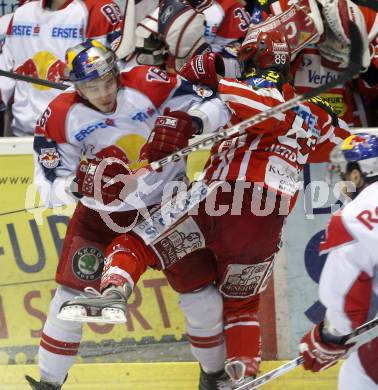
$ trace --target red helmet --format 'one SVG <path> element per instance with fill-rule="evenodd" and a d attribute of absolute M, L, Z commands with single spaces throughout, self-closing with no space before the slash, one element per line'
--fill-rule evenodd
<path fill-rule="evenodd" d="M 263 31 L 255 26 L 251 26 L 247 34 L 245 39 L 240 48 L 238 56 L 239 60 L 246 62 L 251 66 L 257 69 L 266 69 L 270 68 L 279 69 L 288 69 L 290 62 L 290 50 L 284 34 L 277 30 L 267 31 Z"/>

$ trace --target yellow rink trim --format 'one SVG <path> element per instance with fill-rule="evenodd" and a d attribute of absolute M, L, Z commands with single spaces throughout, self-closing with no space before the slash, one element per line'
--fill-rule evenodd
<path fill-rule="evenodd" d="M 69 377 L 62 389 L 66 390 L 176 390 L 198 390 L 198 364 L 190 362 L 168 363 L 107 363 L 77 364 L 71 369 Z M 339 366 L 335 366 L 324 372 L 315 374 L 304 371 L 302 367 L 298 367 L 290 372 L 266 385 L 261 389 L 268 390 L 331 390 L 336 389 L 337 374 Z M 24 379 L 25 374 L 38 378 L 38 368 L 34 365 L 2 365 L 0 369 L 0 390 L 30 390 Z M 264 373 L 286 362 L 284 361 L 263 362 L 262 367 Z"/>

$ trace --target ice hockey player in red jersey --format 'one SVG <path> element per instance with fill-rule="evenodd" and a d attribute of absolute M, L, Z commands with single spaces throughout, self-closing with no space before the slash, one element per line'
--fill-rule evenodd
<path fill-rule="evenodd" d="M 350 181 L 354 188 L 354 192 L 349 186 L 348 195 L 354 199 L 331 217 L 326 234 L 325 241 L 320 244 L 320 253 L 328 255 L 320 277 L 319 290 L 320 301 L 326 306 L 325 318 L 301 339 L 300 350 L 304 359 L 303 368 L 316 372 L 323 370 L 333 365 L 347 354 L 350 348 L 340 344 L 342 337 L 373 317 L 377 315 L 377 308 L 372 305 L 372 297 L 378 293 L 378 136 L 366 133 L 356 133 L 345 140 L 341 147 L 341 151 L 334 163 L 339 170 L 342 180 Z M 338 388 L 342 390 L 353 390 L 357 389 L 374 390 L 378 389 L 378 337 L 350 353 L 340 369 Z"/>
<path fill-rule="evenodd" d="M 298 0 L 294 1 L 282 0 L 269 0 L 261 3 L 259 16 L 253 23 L 259 22 L 255 29 L 274 29 L 281 28 L 289 39 L 289 45 L 292 51 L 294 85 L 299 93 L 303 93 L 326 83 L 338 77 L 347 64 L 350 44 L 348 26 L 348 21 L 352 20 L 358 27 L 363 38 L 363 56 L 362 60 L 364 71 L 360 77 L 326 91 L 322 96 L 334 109 L 337 114 L 351 126 L 361 127 L 375 124 L 371 119 L 372 114 L 367 108 L 373 97 L 377 98 L 377 77 L 378 71 L 377 64 L 374 59 L 377 49 L 378 25 L 378 17 L 376 8 L 373 3 L 348 0 Z"/>
<path fill-rule="evenodd" d="M 79 297 L 64 304 L 60 313 L 61 318 L 89 321 L 102 319 L 105 323 L 104 313 L 123 312 L 132 289 L 148 266 L 163 270 L 174 288 L 181 293 L 181 307 L 187 317 L 187 332 L 194 356 L 211 356 L 212 351 L 224 342 L 226 346 L 226 363 L 219 362 L 217 371 L 201 365 L 200 390 L 229 389 L 258 372 L 261 356 L 260 325 L 257 314 L 260 294 L 266 288 L 272 272 L 275 258 L 280 247 L 282 226 L 295 198 L 298 188 L 298 172 L 307 161 L 327 161 L 332 148 L 350 133 L 331 111 L 312 103 L 307 103 L 287 112 L 278 114 L 238 135 L 221 141 L 213 147 L 201 182 L 194 183 L 190 199 L 198 197 L 200 201 L 197 211 L 188 201 L 178 212 L 173 203 L 165 204 L 152 215 L 152 224 L 146 221 L 136 225 L 131 233 L 119 236 L 108 248 L 101 286 L 104 295 L 86 298 Z M 287 81 L 290 54 L 284 36 L 279 33 L 263 33 L 255 37 L 248 36 L 242 46 L 241 58 L 245 64 L 245 80 L 221 79 L 217 87 L 219 95 L 233 112 L 232 122 L 236 123 L 291 98 L 295 92 Z M 180 122 L 172 129 L 169 115 L 158 118 L 148 146 L 149 160 L 155 160 L 175 151 L 177 132 L 185 127 L 185 123 Z M 205 262 L 194 271 L 186 261 L 188 254 L 205 249 L 213 253 L 206 259 L 220 297 L 210 308 L 201 304 L 201 291 L 214 291 L 214 284 L 199 290 L 194 277 L 197 273 L 209 276 Z M 197 74 L 205 75 L 213 68 L 207 64 L 211 54 L 193 58 L 192 68 L 197 66 Z M 212 319 L 203 330 L 200 319 L 211 315 Z M 205 64 L 204 70 L 199 64 Z"/>
<path fill-rule="evenodd" d="M 75 87 L 64 92 L 51 102 L 38 122 L 34 139 L 35 165 L 35 180 L 45 204 L 52 208 L 75 202 L 79 198 L 75 211 L 70 221 L 59 260 L 56 278 L 59 285 L 50 305 L 50 310 L 42 332 L 39 353 L 40 383 L 30 379 L 33 389 L 60 389 L 69 369 L 73 364 L 79 348 L 82 335 L 82 326 L 72 322 L 64 322 L 56 318 L 56 313 L 64 301 L 75 296 L 87 286 L 99 289 L 105 249 L 117 235 L 131 227 L 138 216 L 160 201 L 165 183 L 185 177 L 185 164 L 181 161 L 155 173 L 140 184 L 137 194 L 127 196 L 127 187 L 123 179 L 134 170 L 147 164 L 145 146 L 158 115 L 167 109 L 174 117 L 179 109 L 179 118 L 186 117 L 188 135 L 207 127 L 216 129 L 227 121 L 229 113 L 220 100 L 216 98 L 200 96 L 189 82 L 174 76 L 170 77 L 159 68 L 144 66 L 137 67 L 128 72 L 118 72 L 115 55 L 96 40 L 88 40 L 67 51 L 66 61 L 70 79 Z"/>

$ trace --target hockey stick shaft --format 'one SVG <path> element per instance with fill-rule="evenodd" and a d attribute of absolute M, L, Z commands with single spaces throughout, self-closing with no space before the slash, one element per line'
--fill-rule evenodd
<path fill-rule="evenodd" d="M 362 325 L 344 337 L 341 344 L 350 344 L 354 343 L 352 350 L 356 350 L 359 346 L 364 344 L 370 341 L 378 336 L 378 317 Z M 235 389 L 236 390 L 250 390 L 255 389 L 288 372 L 300 365 L 304 362 L 303 356 L 300 356 L 271 371 L 255 379 L 245 383 Z"/>
<path fill-rule="evenodd" d="M 314 97 L 351 79 L 358 74 L 362 67 L 362 39 L 357 26 L 352 22 L 349 23 L 351 45 L 349 63 L 345 71 L 336 79 L 304 94 L 297 96 L 270 109 L 253 116 L 227 129 L 208 136 L 198 141 L 193 143 L 187 147 L 157 161 L 150 163 L 151 170 L 156 170 L 172 162 L 177 161 L 195 151 L 211 146 L 220 141 L 226 138 L 239 134 L 249 128 L 275 115 L 286 111 L 309 99 Z"/>
<path fill-rule="evenodd" d="M 20 74 L 8 71 L 2 70 L 0 68 L 0 76 L 2 76 L 10 78 L 17 80 L 24 81 L 40 85 L 61 90 L 66 90 L 70 85 L 62 83 L 59 83 L 30 76 Z"/>

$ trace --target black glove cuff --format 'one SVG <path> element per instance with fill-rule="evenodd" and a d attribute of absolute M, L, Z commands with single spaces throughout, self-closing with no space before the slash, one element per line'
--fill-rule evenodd
<path fill-rule="evenodd" d="M 345 338 L 342 334 L 338 336 L 333 334 L 328 331 L 327 330 L 324 325 L 323 321 L 319 326 L 319 331 L 321 340 L 325 343 L 328 344 L 344 345 Z"/>
<path fill-rule="evenodd" d="M 191 116 L 192 120 L 193 127 L 195 128 L 195 132 L 194 135 L 198 135 L 202 134 L 203 130 L 203 122 L 201 118 L 195 116 Z"/>

